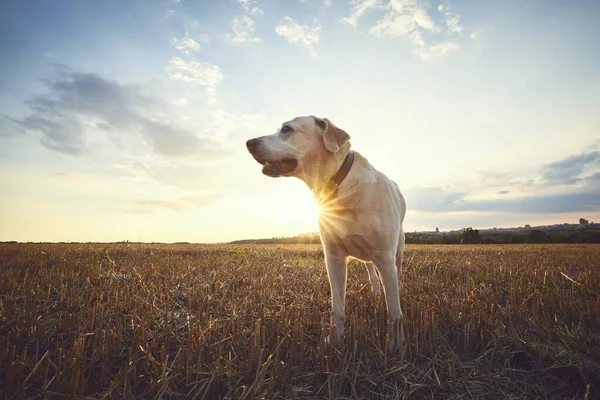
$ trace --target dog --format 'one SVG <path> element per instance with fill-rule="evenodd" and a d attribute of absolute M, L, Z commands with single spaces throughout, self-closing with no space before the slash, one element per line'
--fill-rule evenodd
<path fill-rule="evenodd" d="M 381 292 L 379 277 L 383 286 L 388 314 L 388 329 L 390 347 L 399 349 L 403 353 L 405 338 L 402 322 L 403 318 L 399 294 L 405 238 L 402 224 L 406 214 L 406 202 L 397 184 L 373 167 L 367 159 L 351 148 L 349 134 L 326 119 L 312 116 L 303 116 L 284 123 L 276 133 L 251 139 L 246 142 L 247 149 L 257 162 L 261 164 L 263 174 L 272 177 L 297 177 L 304 181 L 313 194 L 319 206 L 319 229 L 331 291 L 331 297 L 335 330 L 335 342 L 342 344 L 344 339 L 345 301 L 347 274 L 346 259 L 350 257 L 365 261 L 372 289 L 376 294 Z"/>

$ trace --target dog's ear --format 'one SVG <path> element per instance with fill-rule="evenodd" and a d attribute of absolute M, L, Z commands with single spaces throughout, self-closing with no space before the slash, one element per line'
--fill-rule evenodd
<path fill-rule="evenodd" d="M 323 138 L 325 146 L 327 150 L 334 153 L 340 150 L 350 139 L 350 137 L 348 133 L 334 125 L 333 123 L 326 118 L 322 119 L 320 118 L 314 117 L 316 125 L 320 127 L 323 131 Z"/>

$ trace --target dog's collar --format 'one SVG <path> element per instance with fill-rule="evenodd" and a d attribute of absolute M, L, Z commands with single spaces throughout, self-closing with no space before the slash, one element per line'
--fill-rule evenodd
<path fill-rule="evenodd" d="M 328 197 L 336 193 L 339 186 L 344 180 L 347 176 L 353 164 L 355 156 L 353 151 L 351 149 L 346 156 L 342 164 L 338 170 L 327 182 L 321 189 L 314 191 L 315 198 L 321 197 L 321 195 L 326 194 Z"/>

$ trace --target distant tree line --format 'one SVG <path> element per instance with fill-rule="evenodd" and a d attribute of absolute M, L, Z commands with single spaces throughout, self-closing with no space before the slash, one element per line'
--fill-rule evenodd
<path fill-rule="evenodd" d="M 229 243 L 234 244 L 321 244 L 320 239 L 318 235 L 301 235 L 303 236 L 285 237 L 275 237 L 268 239 L 251 239 L 237 240 Z"/>
<path fill-rule="evenodd" d="M 515 244 L 538 243 L 600 243 L 600 229 L 581 229 L 570 231 L 547 231 L 534 229 L 524 232 L 499 232 L 489 231 L 481 232 L 476 229 L 466 228 L 461 231 L 444 233 L 439 231 L 435 233 L 423 232 L 406 233 L 406 243 L 417 244 Z M 320 244 L 319 236 L 315 234 L 290 237 L 275 237 L 268 239 L 256 239 L 238 240 L 230 243 L 237 244 Z"/>
<path fill-rule="evenodd" d="M 466 228 L 461 232 L 431 234 L 415 233 L 406 233 L 406 242 L 416 244 L 502 244 L 537 243 L 600 243 L 600 230 L 596 229 L 584 229 L 569 231 L 548 231 L 533 229 L 526 232 L 493 232 L 487 231 L 483 234 L 478 230 L 470 228 Z"/>

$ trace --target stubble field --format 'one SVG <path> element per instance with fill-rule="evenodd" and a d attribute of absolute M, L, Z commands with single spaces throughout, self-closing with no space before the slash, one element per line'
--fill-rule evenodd
<path fill-rule="evenodd" d="M 386 350 L 386 316 L 384 299 L 372 295 L 363 263 L 349 262 L 346 307 L 346 344 L 332 347 L 324 341 L 329 333 L 330 293 L 320 245 L 266 246 L 126 244 L 0 244 L 0 398 L 188 398 L 192 399 L 309 398 L 597 398 L 600 384 L 600 245 L 454 245 L 444 246 L 408 245 L 404 261 L 401 297 L 409 345 L 404 359 Z"/>

